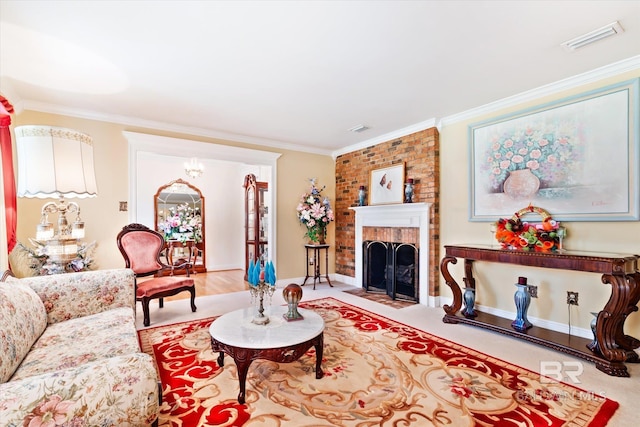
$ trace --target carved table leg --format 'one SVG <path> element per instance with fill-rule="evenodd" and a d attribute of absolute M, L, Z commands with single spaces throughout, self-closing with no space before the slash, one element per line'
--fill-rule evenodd
<path fill-rule="evenodd" d="M 627 362 L 636 363 L 640 363 L 640 356 L 633 350 L 640 347 L 640 340 L 629 335 L 625 335 L 622 326 L 618 332 L 616 339 L 618 346 L 626 350 L 627 354 Z M 629 300 L 628 305 L 625 311 L 625 321 L 630 313 L 638 311 L 637 305 L 640 299 L 640 273 L 637 272 L 627 276 L 627 283 L 629 290 Z"/>
<path fill-rule="evenodd" d="M 328 275 L 328 248 L 326 248 L 325 251 L 325 278 L 330 287 L 334 287 L 333 286 L 330 281 L 330 279 Z"/>
<path fill-rule="evenodd" d="M 300 358 L 313 345 L 316 351 L 316 378 L 321 379 L 324 375 L 321 366 L 323 355 L 323 331 L 319 335 L 312 339 L 301 343 L 286 347 L 261 349 L 250 349 L 224 344 L 211 337 L 212 351 L 219 351 L 220 353 L 217 359 L 219 367 L 222 367 L 224 363 L 224 353 L 227 353 L 234 361 L 237 367 L 238 376 L 240 391 L 238 395 L 238 401 L 241 405 L 245 403 L 246 389 L 246 381 L 249 368 L 252 362 L 257 359 L 264 359 L 274 361 L 280 363 L 290 363 Z"/>
<path fill-rule="evenodd" d="M 227 345 L 218 341 L 212 337 L 211 342 L 213 351 L 219 351 L 217 362 L 220 367 L 224 367 L 224 353 L 226 352 L 234 361 L 237 367 L 239 381 L 240 391 L 238 395 L 238 403 L 245 404 L 246 380 L 247 374 L 249 367 L 252 362 L 261 352 L 261 350 L 253 350 Z"/>
<path fill-rule="evenodd" d="M 301 286 L 303 286 L 306 284 L 307 278 L 308 280 L 310 276 L 309 273 L 309 248 L 305 248 L 305 252 L 306 256 L 305 261 L 306 269 L 306 273 L 305 278 Z"/>
<path fill-rule="evenodd" d="M 321 363 L 323 358 L 323 333 L 322 333 L 312 341 L 315 348 L 316 354 L 316 379 L 321 379 L 324 375 L 323 371 L 321 367 Z"/>
<path fill-rule="evenodd" d="M 464 284 L 465 282 L 465 287 L 469 287 L 475 289 L 475 280 L 473 277 L 473 273 L 472 269 L 473 261 L 468 259 L 465 259 L 465 277 L 463 278 Z"/>
<path fill-rule="evenodd" d="M 627 285 L 625 276 L 619 275 L 610 275 L 606 274 L 602 276 L 602 282 L 611 284 L 611 295 L 603 310 L 598 315 L 596 323 L 596 340 L 603 357 L 611 364 L 607 366 L 596 363 L 597 368 L 610 375 L 622 377 L 629 377 L 629 374 L 624 363 L 628 357 L 627 351 L 619 347 L 617 340 L 624 335 L 623 329 L 626 316 L 626 312 L 630 301 L 630 289 Z"/>
<path fill-rule="evenodd" d="M 443 320 L 446 323 L 458 323 L 454 320 L 448 316 L 455 316 L 458 311 L 461 307 L 462 301 L 462 295 L 460 287 L 451 274 L 448 269 L 449 264 L 457 264 L 457 258 L 448 256 L 450 257 L 444 257 L 441 262 L 440 269 L 442 275 L 446 283 L 452 291 L 454 300 L 452 306 L 445 304 L 443 308 L 446 314 Z"/>
<path fill-rule="evenodd" d="M 246 380 L 249 367 L 253 360 L 253 356 L 250 351 L 247 351 L 246 354 L 234 354 L 234 360 L 236 364 L 237 368 L 239 381 L 240 391 L 238 395 L 238 401 L 241 405 L 245 403 L 246 385 Z"/>
<path fill-rule="evenodd" d="M 320 284 L 321 278 L 320 267 L 320 263 L 319 259 L 320 255 L 320 250 L 318 249 L 314 249 L 314 286 L 313 288 L 315 291 L 316 287 L 316 278 Z"/>

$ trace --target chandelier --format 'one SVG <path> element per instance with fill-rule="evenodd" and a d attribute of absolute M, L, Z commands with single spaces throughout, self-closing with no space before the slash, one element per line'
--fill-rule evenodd
<path fill-rule="evenodd" d="M 184 165 L 186 175 L 192 178 L 196 178 L 200 177 L 203 173 L 204 169 L 203 165 L 197 161 L 197 158 L 193 157 L 195 158 L 191 158 L 189 162 L 185 162 Z"/>

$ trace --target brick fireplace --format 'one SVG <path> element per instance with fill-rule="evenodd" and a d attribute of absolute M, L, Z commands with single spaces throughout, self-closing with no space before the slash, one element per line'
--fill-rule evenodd
<path fill-rule="evenodd" d="M 356 272 L 361 269 L 361 264 L 356 264 L 355 255 L 360 247 L 355 241 L 355 211 L 350 208 L 358 207 L 358 190 L 363 184 L 368 191 L 369 187 L 371 170 L 405 163 L 405 177 L 414 179 L 414 204 L 420 202 L 429 203 L 429 239 L 428 249 L 429 263 L 420 262 L 420 276 L 430 284 L 428 292 L 421 291 L 420 295 L 424 305 L 438 306 L 441 276 L 439 272 L 440 258 L 440 171 L 439 132 L 435 126 L 399 137 L 390 137 L 386 142 L 376 143 L 338 155 L 335 162 L 335 201 L 334 205 L 335 223 L 335 274 L 344 282 L 354 286 L 362 286 L 362 282 L 356 283 Z M 427 248 L 427 244 L 421 244 L 421 248 Z"/>
<path fill-rule="evenodd" d="M 357 286 L 363 286 L 364 281 L 362 268 L 364 260 L 363 242 L 367 240 L 376 240 L 389 242 L 408 243 L 416 246 L 419 250 L 419 260 L 418 289 L 418 303 L 429 306 L 429 222 L 431 203 L 408 203 L 376 206 L 353 207 L 349 208 L 355 211 L 355 281 Z"/>

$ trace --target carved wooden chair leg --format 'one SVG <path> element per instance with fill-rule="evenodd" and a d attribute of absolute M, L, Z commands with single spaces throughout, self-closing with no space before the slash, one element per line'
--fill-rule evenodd
<path fill-rule="evenodd" d="M 189 291 L 191 295 L 191 306 L 192 312 L 196 312 L 195 297 L 196 295 L 195 288 L 191 288 Z"/>
<path fill-rule="evenodd" d="M 158 399 L 158 407 L 160 408 L 162 405 L 163 400 L 162 389 L 162 385 L 161 381 L 158 381 L 157 386 L 158 384 L 158 392 L 159 390 Z M 152 424 L 153 427 L 158 427 L 159 425 L 159 416 Z"/>
<path fill-rule="evenodd" d="M 144 297 L 141 301 L 143 309 L 143 314 L 144 318 L 143 323 L 145 327 L 150 325 L 150 315 L 149 304 L 150 300 Z"/>

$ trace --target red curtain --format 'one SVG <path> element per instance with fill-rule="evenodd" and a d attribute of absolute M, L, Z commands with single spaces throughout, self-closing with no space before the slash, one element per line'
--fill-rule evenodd
<path fill-rule="evenodd" d="M 13 107 L 4 97 L 0 95 L 0 148 L 2 156 L 2 169 L 4 188 L 4 200 L 5 204 L 8 251 L 9 254 L 17 243 L 16 233 L 17 223 L 17 206 L 16 189 L 12 153 L 12 146 L 11 133 L 9 127 L 11 123 L 11 119 L 10 114 L 13 113 Z"/>

